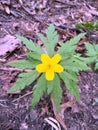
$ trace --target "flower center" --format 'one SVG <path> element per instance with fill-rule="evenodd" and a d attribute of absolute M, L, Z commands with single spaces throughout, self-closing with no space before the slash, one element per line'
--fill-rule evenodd
<path fill-rule="evenodd" d="M 47 66 L 47 70 L 48 68 L 50 70 L 52 67 L 51 63 L 50 65 L 49 63 Z"/>

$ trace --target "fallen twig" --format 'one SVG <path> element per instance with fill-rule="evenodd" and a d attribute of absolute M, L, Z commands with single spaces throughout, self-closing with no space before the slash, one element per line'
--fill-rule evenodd
<path fill-rule="evenodd" d="M 18 98 L 12 101 L 13 102 L 15 102 L 29 95 L 33 93 L 33 91 L 31 91 Z"/>

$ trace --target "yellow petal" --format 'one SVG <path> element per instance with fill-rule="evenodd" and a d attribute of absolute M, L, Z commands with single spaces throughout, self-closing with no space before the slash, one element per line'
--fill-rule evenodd
<path fill-rule="evenodd" d="M 48 71 L 50 72 L 46 72 L 46 79 L 49 80 L 53 80 L 54 78 L 54 72 L 52 71 Z"/>
<path fill-rule="evenodd" d="M 56 64 L 61 60 L 61 55 L 59 54 L 55 54 L 52 58 L 52 62 Z"/>
<path fill-rule="evenodd" d="M 54 72 L 60 73 L 63 72 L 64 68 L 59 64 L 57 64 L 56 66 L 55 64 Z"/>
<path fill-rule="evenodd" d="M 41 60 L 43 64 L 48 64 L 46 63 L 50 62 L 51 59 L 50 58 L 47 54 L 42 54 L 41 56 Z"/>
<path fill-rule="evenodd" d="M 44 64 L 39 64 L 36 66 L 36 70 L 41 73 L 42 72 L 46 72 L 46 68 Z"/>

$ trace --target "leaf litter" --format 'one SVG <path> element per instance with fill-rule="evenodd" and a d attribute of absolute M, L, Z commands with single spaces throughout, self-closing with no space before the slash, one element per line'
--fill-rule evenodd
<path fill-rule="evenodd" d="M 10 35 L 6 35 L 5 37 L 0 39 L 0 56 L 6 56 L 7 53 L 12 53 L 15 49 L 20 48 L 21 44 L 20 40 L 15 37 Z"/>

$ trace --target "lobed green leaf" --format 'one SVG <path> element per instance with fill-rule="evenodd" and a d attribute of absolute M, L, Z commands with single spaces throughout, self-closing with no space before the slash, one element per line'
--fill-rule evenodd
<path fill-rule="evenodd" d="M 37 44 L 35 44 L 32 40 L 28 40 L 28 39 L 22 36 L 17 36 L 23 43 L 29 50 L 36 52 L 39 54 L 45 53 L 44 52 L 41 47 Z"/>
<path fill-rule="evenodd" d="M 86 51 L 87 49 L 87 54 L 89 62 L 88 61 L 89 64 L 94 63 L 95 63 L 95 65 L 94 69 L 97 70 L 98 68 L 98 45 L 96 44 L 85 43 Z"/>
<path fill-rule="evenodd" d="M 51 93 L 51 97 L 53 97 L 56 107 L 57 112 L 61 111 L 60 110 L 60 106 L 62 95 L 62 89 L 60 85 L 60 80 L 58 76 L 59 75 L 55 75 L 54 84 L 53 89 Z"/>
<path fill-rule="evenodd" d="M 60 44 L 61 46 L 57 52 L 58 53 L 62 55 L 63 57 L 64 54 L 71 53 L 72 54 L 73 53 L 74 54 L 75 53 L 76 45 L 85 34 L 86 33 L 81 33 L 83 34 L 80 34 L 71 39 L 64 43 Z"/>
<path fill-rule="evenodd" d="M 38 74 L 34 69 L 33 71 L 26 73 L 22 73 L 18 76 L 20 77 L 16 82 L 8 91 L 8 93 L 10 93 L 14 92 L 18 90 L 22 90 L 29 85 L 35 81 L 35 79 L 39 76 L 39 72 Z"/>
<path fill-rule="evenodd" d="M 50 46 L 51 44 L 54 48 L 58 42 L 58 35 L 56 30 L 55 32 L 55 28 L 53 24 L 49 24 L 51 25 L 46 29 L 46 33 L 48 40 L 48 41 L 50 44 Z"/>
<path fill-rule="evenodd" d="M 9 62 L 7 65 L 18 68 L 23 69 L 27 69 L 34 68 L 36 64 L 37 63 L 34 63 L 28 60 L 20 60 L 13 62 Z"/>
<path fill-rule="evenodd" d="M 79 71 L 85 70 L 89 70 L 90 69 L 87 65 L 87 64 L 89 60 L 90 59 L 86 58 L 80 57 L 82 56 L 78 54 L 76 55 L 77 54 L 73 55 L 69 58 L 65 59 L 62 60 L 60 64 L 65 68 L 65 72 L 66 70 L 72 72 L 70 71 L 75 72 L 76 72 L 78 75 Z"/>
<path fill-rule="evenodd" d="M 41 98 L 46 92 L 46 87 L 47 81 L 45 79 L 45 75 L 44 74 L 42 75 L 41 76 L 38 81 L 36 85 L 34 86 L 33 90 L 32 101 L 31 108 L 34 108 L 37 104 Z"/>
<path fill-rule="evenodd" d="M 85 45 L 87 52 L 87 56 L 94 57 L 92 56 L 97 56 L 98 54 L 98 44 L 97 46 L 93 45 L 95 44 L 85 43 Z"/>
<path fill-rule="evenodd" d="M 37 54 L 39 53 L 33 52 L 29 52 L 27 53 L 26 54 L 28 59 L 33 62 L 34 61 L 38 62 L 38 64 L 41 59 L 41 55 Z"/>
<path fill-rule="evenodd" d="M 53 24 L 49 24 L 51 25 L 46 29 L 46 34 L 47 38 L 46 38 L 41 34 L 39 33 L 38 35 L 46 48 L 47 51 L 50 56 L 53 56 L 54 52 L 54 49 L 56 45 L 58 42 L 58 38 L 57 31 L 55 31 L 55 28 Z"/>
<path fill-rule="evenodd" d="M 78 82 L 77 75 L 76 73 L 69 70 L 68 72 L 67 70 L 63 72 L 63 74 L 64 76 L 69 78 L 69 79 L 74 81 L 77 82 Z M 65 79 L 66 79 L 66 78 L 65 77 Z"/>
<path fill-rule="evenodd" d="M 51 49 L 51 46 L 48 41 L 43 35 L 39 33 L 38 35 L 41 40 L 43 43 L 47 51 L 49 56 L 52 56 L 53 54 L 53 46 Z"/>
<path fill-rule="evenodd" d="M 55 81 L 56 80 L 51 80 L 53 81 L 47 81 L 47 93 L 50 94 L 51 94 L 52 91 L 54 87 Z"/>
<path fill-rule="evenodd" d="M 76 96 L 74 97 L 78 100 L 76 101 L 80 101 L 80 96 L 77 84 L 77 79 L 76 81 L 72 79 L 71 80 L 71 76 L 70 78 L 69 76 L 65 74 L 65 72 L 64 72 L 60 74 L 59 74 L 61 78 L 64 82 L 66 87 L 73 96 Z M 75 74 L 75 73 L 74 72 L 74 74 Z"/>
<path fill-rule="evenodd" d="M 97 70 L 98 68 L 98 62 L 95 63 L 95 68 L 93 69 Z"/>

